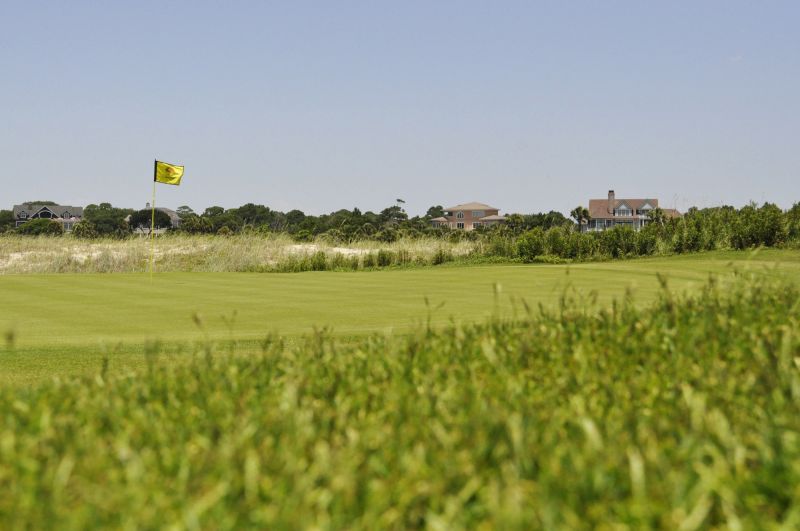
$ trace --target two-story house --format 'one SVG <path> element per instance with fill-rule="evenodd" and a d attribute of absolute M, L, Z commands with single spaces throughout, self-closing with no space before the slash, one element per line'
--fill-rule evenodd
<path fill-rule="evenodd" d="M 13 206 L 13 214 L 15 221 L 17 227 L 33 219 L 50 219 L 61 224 L 65 232 L 69 232 L 73 230 L 74 225 L 82 219 L 83 211 L 82 207 L 59 205 L 23 204 Z"/>
<path fill-rule="evenodd" d="M 650 213 L 659 207 L 658 199 L 616 199 L 614 190 L 609 190 L 607 199 L 589 199 L 589 222 L 581 225 L 581 231 L 602 231 L 617 226 L 628 226 L 635 230 L 639 230 L 652 221 Z M 676 209 L 661 209 L 666 218 L 673 218 L 682 216 Z"/>
<path fill-rule="evenodd" d="M 475 202 L 471 202 L 446 208 L 443 216 L 430 220 L 433 227 L 446 227 L 470 231 L 480 227 L 487 227 L 506 222 L 506 217 L 499 215 L 499 209 L 482 203 Z"/>

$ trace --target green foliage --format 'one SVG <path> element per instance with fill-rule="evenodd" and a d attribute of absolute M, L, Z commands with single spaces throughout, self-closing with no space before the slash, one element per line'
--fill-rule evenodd
<path fill-rule="evenodd" d="M 691 298 L 679 298 L 665 290 L 655 306 L 646 310 L 624 301 L 598 310 L 565 291 L 560 308 L 512 321 L 497 318 L 482 324 L 436 330 L 423 328 L 407 337 L 376 336 L 347 345 L 320 332 L 292 348 L 276 338 L 264 339 L 260 355 L 231 356 L 232 345 L 201 343 L 187 359 L 152 344 L 146 350 L 143 374 L 111 375 L 105 361 L 91 378 L 54 380 L 29 389 L 0 388 L 0 525 L 5 528 L 271 528 L 612 529 L 797 528 L 800 523 L 800 449 L 800 372 L 795 361 L 800 349 L 798 294 L 795 286 L 756 281 L 721 287 L 712 282 Z"/>
<path fill-rule="evenodd" d="M 8 210 L 0 210 L 0 233 L 10 230 L 15 227 L 15 219 L 12 211 Z"/>
<path fill-rule="evenodd" d="M 73 228 L 72 233 L 71 233 L 73 237 L 83 239 L 94 239 L 99 237 L 99 233 L 92 222 L 84 220 L 76 224 Z"/>
<path fill-rule="evenodd" d="M 135 212 L 131 215 L 128 222 L 131 229 L 137 229 L 149 231 L 153 222 L 153 211 L 150 209 L 144 209 Z M 168 229 L 172 227 L 172 222 L 170 216 L 166 213 L 160 210 L 156 209 L 154 219 L 155 220 L 154 225 L 156 229 Z"/>
<path fill-rule="evenodd" d="M 19 234 L 32 236 L 47 235 L 55 236 L 64 234 L 63 226 L 58 222 L 52 220 L 50 219 L 41 218 L 37 219 L 34 219 L 23 224 L 16 228 L 15 232 Z"/>
<path fill-rule="evenodd" d="M 523 233 L 517 240 L 516 244 L 518 256 L 526 261 L 531 262 L 538 256 L 547 253 L 547 245 L 544 231 L 538 227 Z"/>
<path fill-rule="evenodd" d="M 192 214 L 188 214 L 181 218 L 181 223 L 179 229 L 182 232 L 190 234 L 209 234 L 213 232 L 213 225 L 208 218 L 199 216 Z"/>
<path fill-rule="evenodd" d="M 92 223 L 99 235 L 111 237 L 122 237 L 130 234 L 130 229 L 128 224 L 124 219 L 129 215 L 133 214 L 134 210 L 113 207 L 110 203 L 102 203 L 98 205 L 91 204 L 84 208 L 84 214 L 83 219 Z"/>
<path fill-rule="evenodd" d="M 430 219 L 436 218 L 444 216 L 444 208 L 440 205 L 437 205 L 429 207 L 426 213 L 426 217 Z"/>

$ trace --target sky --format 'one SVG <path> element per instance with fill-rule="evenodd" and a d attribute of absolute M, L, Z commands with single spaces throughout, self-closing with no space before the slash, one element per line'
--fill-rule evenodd
<path fill-rule="evenodd" d="M 677 208 L 770 201 L 787 208 L 800 199 L 800 2 L 700 1 L 393 1 L 73 1 L 0 0 L 0 209 L 25 201 L 50 200 L 77 206 L 100 202 L 140 209 L 151 199 L 153 159 L 186 165 L 181 187 L 158 185 L 157 205 L 172 207 L 187 205 L 199 211 L 213 204 L 229 208 L 252 202 L 285 211 L 296 208 L 315 215 L 344 208 L 379 211 L 401 198 L 410 214 L 423 214 L 429 206 L 479 201 L 508 212 L 568 211 L 614 189 L 618 197 L 658 198 L 662 207 Z"/>

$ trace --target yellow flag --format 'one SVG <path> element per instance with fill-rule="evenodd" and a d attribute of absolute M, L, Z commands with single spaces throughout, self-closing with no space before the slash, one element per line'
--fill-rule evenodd
<path fill-rule="evenodd" d="M 184 166 L 179 166 L 159 161 L 155 161 L 155 166 L 154 181 L 161 183 L 173 185 L 179 185 L 184 172 Z"/>

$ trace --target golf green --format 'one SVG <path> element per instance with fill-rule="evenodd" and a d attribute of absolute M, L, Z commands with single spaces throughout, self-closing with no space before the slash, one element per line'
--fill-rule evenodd
<path fill-rule="evenodd" d="M 258 339 L 271 332 L 291 336 L 307 333 L 314 327 L 329 327 L 338 335 L 356 335 L 364 333 L 402 331 L 430 319 L 435 325 L 455 321 L 481 320 L 494 313 L 506 314 L 522 308 L 521 299 L 530 306 L 554 304 L 568 287 L 583 295 L 596 291 L 600 305 L 622 296 L 631 289 L 636 302 L 649 303 L 660 288 L 656 272 L 666 275 L 673 289 L 684 290 L 705 281 L 710 272 L 726 276 L 736 269 L 761 270 L 800 279 L 800 251 L 763 251 L 756 253 L 730 252 L 674 257 L 568 265 L 506 265 L 404 269 L 361 272 L 318 272 L 287 274 L 213 273 L 158 273 L 152 280 L 145 274 L 121 274 L 8 275 L 0 277 L 0 332 L 12 332 L 15 346 L 50 348 L 118 343 L 131 344 L 153 339 L 168 342 L 210 338 Z"/>

